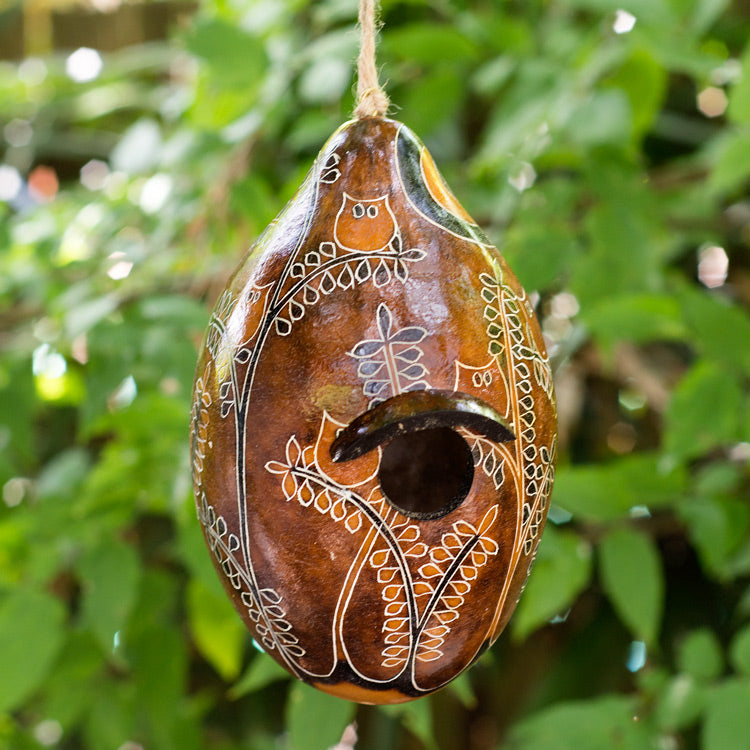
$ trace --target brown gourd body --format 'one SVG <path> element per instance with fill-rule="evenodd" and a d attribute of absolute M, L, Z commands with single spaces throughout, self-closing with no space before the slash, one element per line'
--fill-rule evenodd
<path fill-rule="evenodd" d="M 360 702 L 389 703 L 409 700 L 439 689 L 466 668 L 493 642 L 509 619 L 524 584 L 543 528 L 555 466 L 555 408 L 550 368 L 532 306 L 504 260 L 448 191 L 426 150 L 408 128 L 387 118 L 369 117 L 344 124 L 325 145 L 300 190 L 254 245 L 221 295 L 209 325 L 196 374 L 191 434 L 193 477 L 199 519 L 225 589 L 258 643 L 291 673 L 329 693 Z M 432 484 L 434 473 L 459 476 L 452 497 L 440 498 L 445 486 Z M 415 486 L 413 504 L 398 493 Z"/>

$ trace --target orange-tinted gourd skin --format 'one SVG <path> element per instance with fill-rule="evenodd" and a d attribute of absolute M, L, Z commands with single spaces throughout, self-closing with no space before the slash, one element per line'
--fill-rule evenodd
<path fill-rule="evenodd" d="M 556 418 L 550 366 L 532 306 L 504 260 L 451 195 L 422 144 L 403 124 L 374 116 L 344 124 L 325 145 L 300 190 L 254 245 L 221 296 L 209 324 L 196 374 L 191 433 L 193 479 L 199 519 L 225 589 L 259 645 L 294 675 L 330 694 L 365 703 L 400 703 L 435 691 L 462 672 L 495 640 L 511 615 L 524 584 L 543 528 L 554 471 Z M 330 449 L 340 430 L 376 405 L 414 390 L 456 391 L 491 407 L 503 418 L 512 438 L 497 443 L 473 427 L 447 422 L 469 445 L 474 471 L 467 497 L 445 515 L 427 518 L 398 510 L 381 491 L 378 472 L 385 444 L 348 461 L 333 462 Z M 401 396 L 398 409 L 408 409 L 409 399 Z"/>

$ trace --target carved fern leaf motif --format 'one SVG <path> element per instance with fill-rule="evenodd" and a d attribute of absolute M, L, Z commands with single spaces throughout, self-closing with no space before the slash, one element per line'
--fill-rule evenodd
<path fill-rule="evenodd" d="M 392 313 L 385 303 L 380 303 L 377 312 L 378 338 L 362 340 L 349 354 L 358 361 L 358 374 L 364 381 L 363 392 L 370 400 L 369 404 L 370 408 L 389 397 L 405 392 L 430 388 L 429 383 L 423 378 L 430 373 L 420 361 L 425 354 L 418 345 L 427 337 L 427 330 L 418 326 L 411 326 L 398 329 L 394 328 Z"/>
<path fill-rule="evenodd" d="M 520 461 L 523 473 L 524 494 L 522 512 L 523 523 L 526 529 L 537 529 L 543 515 L 539 507 L 541 498 L 550 492 L 550 458 L 552 451 L 546 447 L 544 457 L 536 447 L 536 434 L 532 377 L 544 391 L 548 398 L 553 399 L 551 370 L 548 357 L 542 354 L 536 344 L 529 322 L 534 313 L 528 298 L 518 296 L 502 277 L 502 269 L 496 267 L 497 279 L 489 274 L 481 274 L 480 279 L 483 285 L 482 298 L 486 302 L 484 316 L 488 323 L 486 330 L 489 338 L 488 350 L 500 367 L 506 360 L 512 373 L 513 383 L 518 406 Z M 527 535 L 523 544 L 524 553 L 529 554 L 533 547 L 535 533 Z"/>
<path fill-rule="evenodd" d="M 461 608 L 481 568 L 487 564 L 489 557 L 496 555 L 499 549 L 498 544 L 488 533 L 498 515 L 499 507 L 495 504 L 486 513 L 477 526 L 463 520 L 453 522 L 451 531 L 442 535 L 440 546 L 433 547 L 429 552 L 430 560 L 418 569 L 423 579 L 422 585 L 431 596 L 420 620 L 417 660 L 424 662 L 434 661 L 442 657 L 441 647 L 451 628 L 451 623 L 459 618 Z"/>
<path fill-rule="evenodd" d="M 395 668 L 405 665 L 411 650 L 411 631 L 407 599 L 409 595 L 406 591 L 400 568 L 391 550 L 387 548 L 382 548 L 373 552 L 369 559 L 369 565 L 377 571 L 377 579 L 381 587 L 381 597 L 385 603 L 383 628 L 385 645 L 382 651 L 382 667 Z M 417 525 L 405 521 L 392 527 L 393 533 L 404 558 L 419 558 L 426 555 L 429 548 L 425 543 L 420 541 L 420 531 Z M 411 591 L 418 607 L 421 599 L 430 592 L 430 587 L 421 582 L 413 582 Z"/>
<path fill-rule="evenodd" d="M 544 518 L 548 499 L 551 492 L 555 474 L 554 461 L 556 446 L 554 440 L 551 447 L 542 446 L 539 451 L 539 464 L 536 465 L 535 472 L 537 493 L 532 503 L 524 503 L 522 517 L 522 528 L 523 550 L 526 555 L 530 554 L 534 548 L 534 542 L 537 537 Z"/>
<path fill-rule="evenodd" d="M 296 500 L 302 507 L 311 507 L 320 513 L 329 516 L 336 522 L 342 522 L 349 533 L 356 533 L 362 526 L 364 521 L 361 508 L 365 503 L 364 499 L 349 489 L 338 484 L 320 472 L 315 461 L 314 448 L 309 446 L 303 450 L 293 435 L 286 444 L 286 462 L 268 461 L 264 467 L 271 473 L 281 476 L 281 489 L 287 501 Z"/>
<path fill-rule="evenodd" d="M 292 631 L 292 625 L 288 622 L 282 603 L 282 597 L 272 588 L 257 588 L 236 555 L 240 548 L 240 541 L 236 534 L 229 532 L 225 519 L 221 515 L 217 515 L 203 492 L 198 509 L 198 516 L 205 530 L 209 548 L 216 558 L 228 580 L 234 589 L 241 592 L 241 599 L 246 608 L 264 648 L 269 651 L 277 650 L 284 660 L 294 669 L 295 660 L 304 656 L 306 652 Z"/>
<path fill-rule="evenodd" d="M 341 177 L 341 172 L 338 166 L 342 157 L 337 153 L 333 153 L 322 166 L 320 181 L 323 183 L 332 184 L 336 182 Z"/>
<path fill-rule="evenodd" d="M 470 441 L 472 455 L 475 468 L 480 468 L 491 479 L 496 490 L 501 487 L 505 478 L 505 457 L 499 454 L 490 440 L 476 435 L 466 435 Z"/>
<path fill-rule="evenodd" d="M 540 352 L 536 344 L 528 318 L 533 317 L 533 310 L 527 297 L 520 298 L 503 279 L 501 269 L 497 267 L 499 278 L 495 278 L 489 274 L 481 274 L 480 278 L 483 288 L 481 295 L 486 304 L 483 315 L 488 322 L 486 331 L 490 339 L 488 350 L 491 355 L 500 361 L 507 355 L 504 340 L 504 326 L 507 331 L 514 359 L 531 361 L 536 382 L 544 391 L 549 398 L 553 399 L 553 389 L 551 367 L 548 357 Z M 523 304 L 528 319 L 522 322 L 520 312 Z"/>
<path fill-rule="evenodd" d="M 226 330 L 226 324 L 234 308 L 236 301 L 232 294 L 229 290 L 225 290 L 219 299 L 215 307 L 210 319 L 207 333 L 206 344 L 213 359 L 216 360 L 218 356 L 221 340 L 225 334 Z"/>
<path fill-rule="evenodd" d="M 212 404 L 212 397 L 206 389 L 203 377 L 198 377 L 195 384 L 191 414 L 192 442 L 192 452 L 191 457 L 193 473 L 193 479 L 196 491 L 202 483 L 202 477 L 208 442 L 209 408 Z"/>
<path fill-rule="evenodd" d="M 450 531 L 442 535 L 440 545 L 431 548 L 422 541 L 419 526 L 406 519 L 396 524 L 386 524 L 384 515 L 389 509 L 378 488 L 373 488 L 367 500 L 349 488 L 339 484 L 322 472 L 316 462 L 313 445 L 303 449 L 293 435 L 287 443 L 285 461 L 268 461 L 264 468 L 281 478 L 282 491 L 286 499 L 329 516 L 354 534 L 367 522 L 378 529 L 384 543 L 368 556 L 369 565 L 375 570 L 384 605 L 382 666 L 389 668 L 403 667 L 411 657 L 424 662 L 440 659 L 442 645 L 481 568 L 498 552 L 498 544 L 489 533 L 498 515 L 498 505 L 492 506 L 476 526 L 464 520 L 454 521 Z M 410 574 L 407 564 L 409 558 L 416 560 L 417 576 Z"/>
<path fill-rule="evenodd" d="M 288 273 L 293 282 L 291 289 L 285 293 L 274 316 L 275 331 L 282 336 L 290 335 L 294 323 L 305 317 L 307 308 L 315 305 L 322 297 L 330 294 L 337 289 L 345 290 L 370 281 L 379 288 L 389 284 L 394 278 L 404 283 L 408 277 L 408 263 L 421 261 L 427 252 L 417 247 L 402 251 L 401 235 L 397 233 L 386 251 L 372 253 L 364 252 L 350 252 L 340 255 L 338 246 L 332 241 L 321 242 L 316 250 L 308 251 L 293 262 Z"/>
<path fill-rule="evenodd" d="M 301 506 L 314 509 L 340 523 L 352 534 L 360 530 L 365 522 L 378 530 L 383 544 L 369 556 L 369 563 L 376 571 L 384 606 L 384 631 L 383 666 L 390 667 L 403 666 L 411 650 L 414 594 L 425 593 L 423 584 L 417 584 L 413 591 L 406 559 L 425 556 L 428 546 L 419 541 L 420 533 L 418 526 L 407 521 L 393 525 L 386 524 L 385 517 L 389 510 L 384 497 L 377 487 L 373 487 L 367 500 L 348 487 L 340 485 L 320 470 L 316 462 L 313 445 L 303 449 L 293 435 L 287 443 L 285 461 L 268 461 L 265 466 L 268 471 L 281 477 L 282 491 L 287 501 L 296 500 Z M 407 580 L 411 588 L 407 592 Z"/>

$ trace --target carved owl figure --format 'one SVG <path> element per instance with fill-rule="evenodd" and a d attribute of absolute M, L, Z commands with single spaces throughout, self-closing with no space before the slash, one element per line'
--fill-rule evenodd
<path fill-rule="evenodd" d="M 554 473 L 556 418 L 550 366 L 532 305 L 504 260 L 450 193 L 425 148 L 407 127 L 387 118 L 367 117 L 344 124 L 325 145 L 300 190 L 254 245 L 230 280 L 211 317 L 196 372 L 191 433 L 192 469 L 197 511 L 213 561 L 228 594 L 258 644 L 292 674 L 328 693 L 369 704 L 407 701 L 439 689 L 473 663 L 492 644 L 509 619 L 526 580 L 545 521 Z"/>
<path fill-rule="evenodd" d="M 342 204 L 334 223 L 334 238 L 337 245 L 346 250 L 373 252 L 385 249 L 396 237 L 397 225 L 386 196 L 366 199 L 356 199 L 344 192 Z"/>

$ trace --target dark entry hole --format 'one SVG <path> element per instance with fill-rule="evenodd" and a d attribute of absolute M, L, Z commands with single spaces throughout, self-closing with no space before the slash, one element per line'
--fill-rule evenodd
<path fill-rule="evenodd" d="M 458 507 L 466 497 L 471 487 L 474 474 L 473 456 L 467 443 L 455 430 L 445 427 L 421 430 L 397 436 L 384 447 L 378 475 L 381 488 L 390 504 L 407 516 L 418 519 L 433 519 L 443 517 Z"/>

